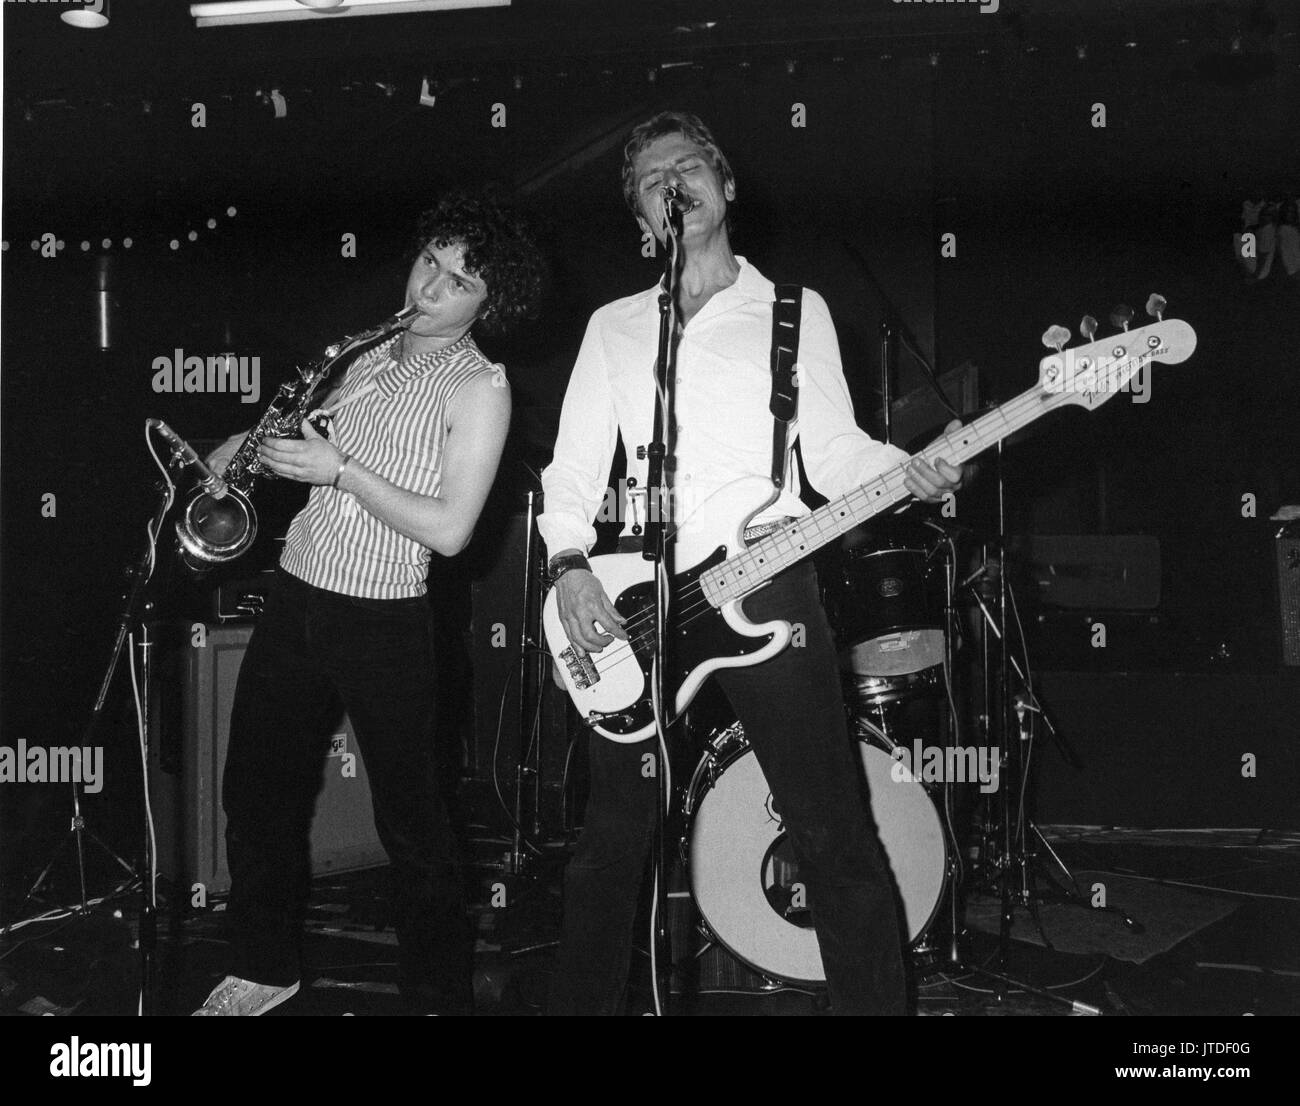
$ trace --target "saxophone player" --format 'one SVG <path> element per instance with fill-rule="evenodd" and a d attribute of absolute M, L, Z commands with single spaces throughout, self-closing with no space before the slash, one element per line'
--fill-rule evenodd
<path fill-rule="evenodd" d="M 542 261 L 531 235 L 519 217 L 481 195 L 447 195 L 422 217 L 405 291 L 405 304 L 419 309 L 408 327 L 355 359 L 320 411 L 331 421 L 328 441 L 304 421 L 303 440 L 266 439 L 258 457 L 276 475 L 312 486 L 307 503 L 291 522 L 277 575 L 241 666 L 233 708 L 223 790 L 231 890 L 232 964 L 197 1016 L 263 1015 L 300 989 L 301 914 L 309 892 L 309 831 L 321 766 L 340 701 L 350 717 L 369 776 L 377 831 L 391 861 L 400 992 L 409 1013 L 471 1013 L 473 939 L 448 820 L 436 783 L 433 738 L 435 696 L 432 628 L 425 579 L 433 553 L 451 557 L 468 544 L 494 479 L 510 421 L 511 396 L 502 368 L 488 361 L 474 341 L 475 330 L 501 330 L 532 313 L 540 294 Z M 212 453 L 208 464 L 222 472 L 245 436 L 237 434 Z"/>

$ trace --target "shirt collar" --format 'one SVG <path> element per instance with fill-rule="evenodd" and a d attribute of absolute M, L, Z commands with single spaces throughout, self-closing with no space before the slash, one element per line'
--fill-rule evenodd
<path fill-rule="evenodd" d="M 772 282 L 765 277 L 741 255 L 735 255 L 740 267 L 740 274 L 732 286 L 724 291 L 734 291 L 745 299 L 752 300 L 769 301 L 773 298 L 774 288 Z"/>
<path fill-rule="evenodd" d="M 712 312 L 715 304 L 720 300 L 719 307 L 724 308 L 733 300 L 740 302 L 756 301 L 768 302 L 772 300 L 774 295 L 774 285 L 765 277 L 742 255 L 734 255 L 739 267 L 739 274 L 734 282 L 714 295 L 709 301 L 704 310 Z M 664 287 L 664 280 L 662 277 L 659 284 L 651 291 L 651 295 L 657 297 Z"/>
<path fill-rule="evenodd" d="M 396 359 L 396 349 L 401 337 L 400 333 L 380 344 L 374 354 L 377 364 L 387 364 L 377 372 L 374 378 L 376 388 L 385 399 L 390 398 L 414 379 L 426 374 L 469 346 L 473 339 L 468 331 L 462 338 L 443 348 L 413 356 L 401 361 Z"/>

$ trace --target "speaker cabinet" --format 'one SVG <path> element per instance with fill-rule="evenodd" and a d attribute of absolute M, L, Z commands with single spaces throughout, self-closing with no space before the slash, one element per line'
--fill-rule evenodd
<path fill-rule="evenodd" d="M 151 788 L 157 833 L 160 874 L 184 888 L 201 882 L 211 896 L 229 891 L 221 785 L 229 734 L 230 715 L 238 673 L 252 630 L 252 626 L 207 624 L 204 645 L 195 647 L 192 635 L 173 645 L 160 680 L 150 758 Z M 349 721 L 344 716 L 336 727 L 324 765 L 311 833 L 312 874 L 363 869 L 388 862 L 375 831 L 367 776 Z"/>
<path fill-rule="evenodd" d="M 1076 771 L 1048 741 L 1035 750 L 1037 807 L 1035 816 L 1040 822 L 1154 828 L 1258 827 L 1295 829 L 1300 823 L 1295 797 L 1300 791 L 1300 762 L 1294 753 L 1300 732 L 1300 673 L 1271 674 L 1046 672 L 1038 682 L 1040 695 L 1062 737 L 1073 748 L 1084 767 Z"/>

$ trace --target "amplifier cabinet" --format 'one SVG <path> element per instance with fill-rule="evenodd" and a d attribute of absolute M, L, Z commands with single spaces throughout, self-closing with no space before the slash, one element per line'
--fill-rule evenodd
<path fill-rule="evenodd" d="M 193 645 L 195 635 L 186 627 L 186 638 L 172 642 L 158 680 L 150 752 L 150 781 L 158 843 L 160 874 L 184 889 L 203 883 L 209 896 L 229 891 L 221 785 L 229 734 L 230 715 L 238 673 L 252 630 L 252 626 L 206 624 L 203 646 Z M 344 715 L 335 726 L 329 753 L 322 766 L 322 785 L 317 798 L 311 834 L 312 872 L 316 874 L 362 869 L 388 863 L 374 827 L 368 780 L 350 723 Z"/>

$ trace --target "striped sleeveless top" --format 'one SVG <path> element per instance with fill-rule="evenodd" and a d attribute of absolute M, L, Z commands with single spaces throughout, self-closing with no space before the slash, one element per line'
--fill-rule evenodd
<path fill-rule="evenodd" d="M 330 423 L 330 440 L 337 448 L 402 489 L 433 497 L 439 493 L 449 405 L 461 388 L 478 375 L 501 372 L 501 367 L 487 360 L 468 334 L 448 347 L 399 362 L 394 359 L 399 334 L 359 356 L 348 369 L 344 385 L 334 402 L 339 408 Z M 290 523 L 280 564 L 289 573 L 318 588 L 364 598 L 387 599 L 423 596 L 432 550 L 399 533 L 363 508 L 349 493 L 326 486 L 312 486 L 307 504 Z"/>

